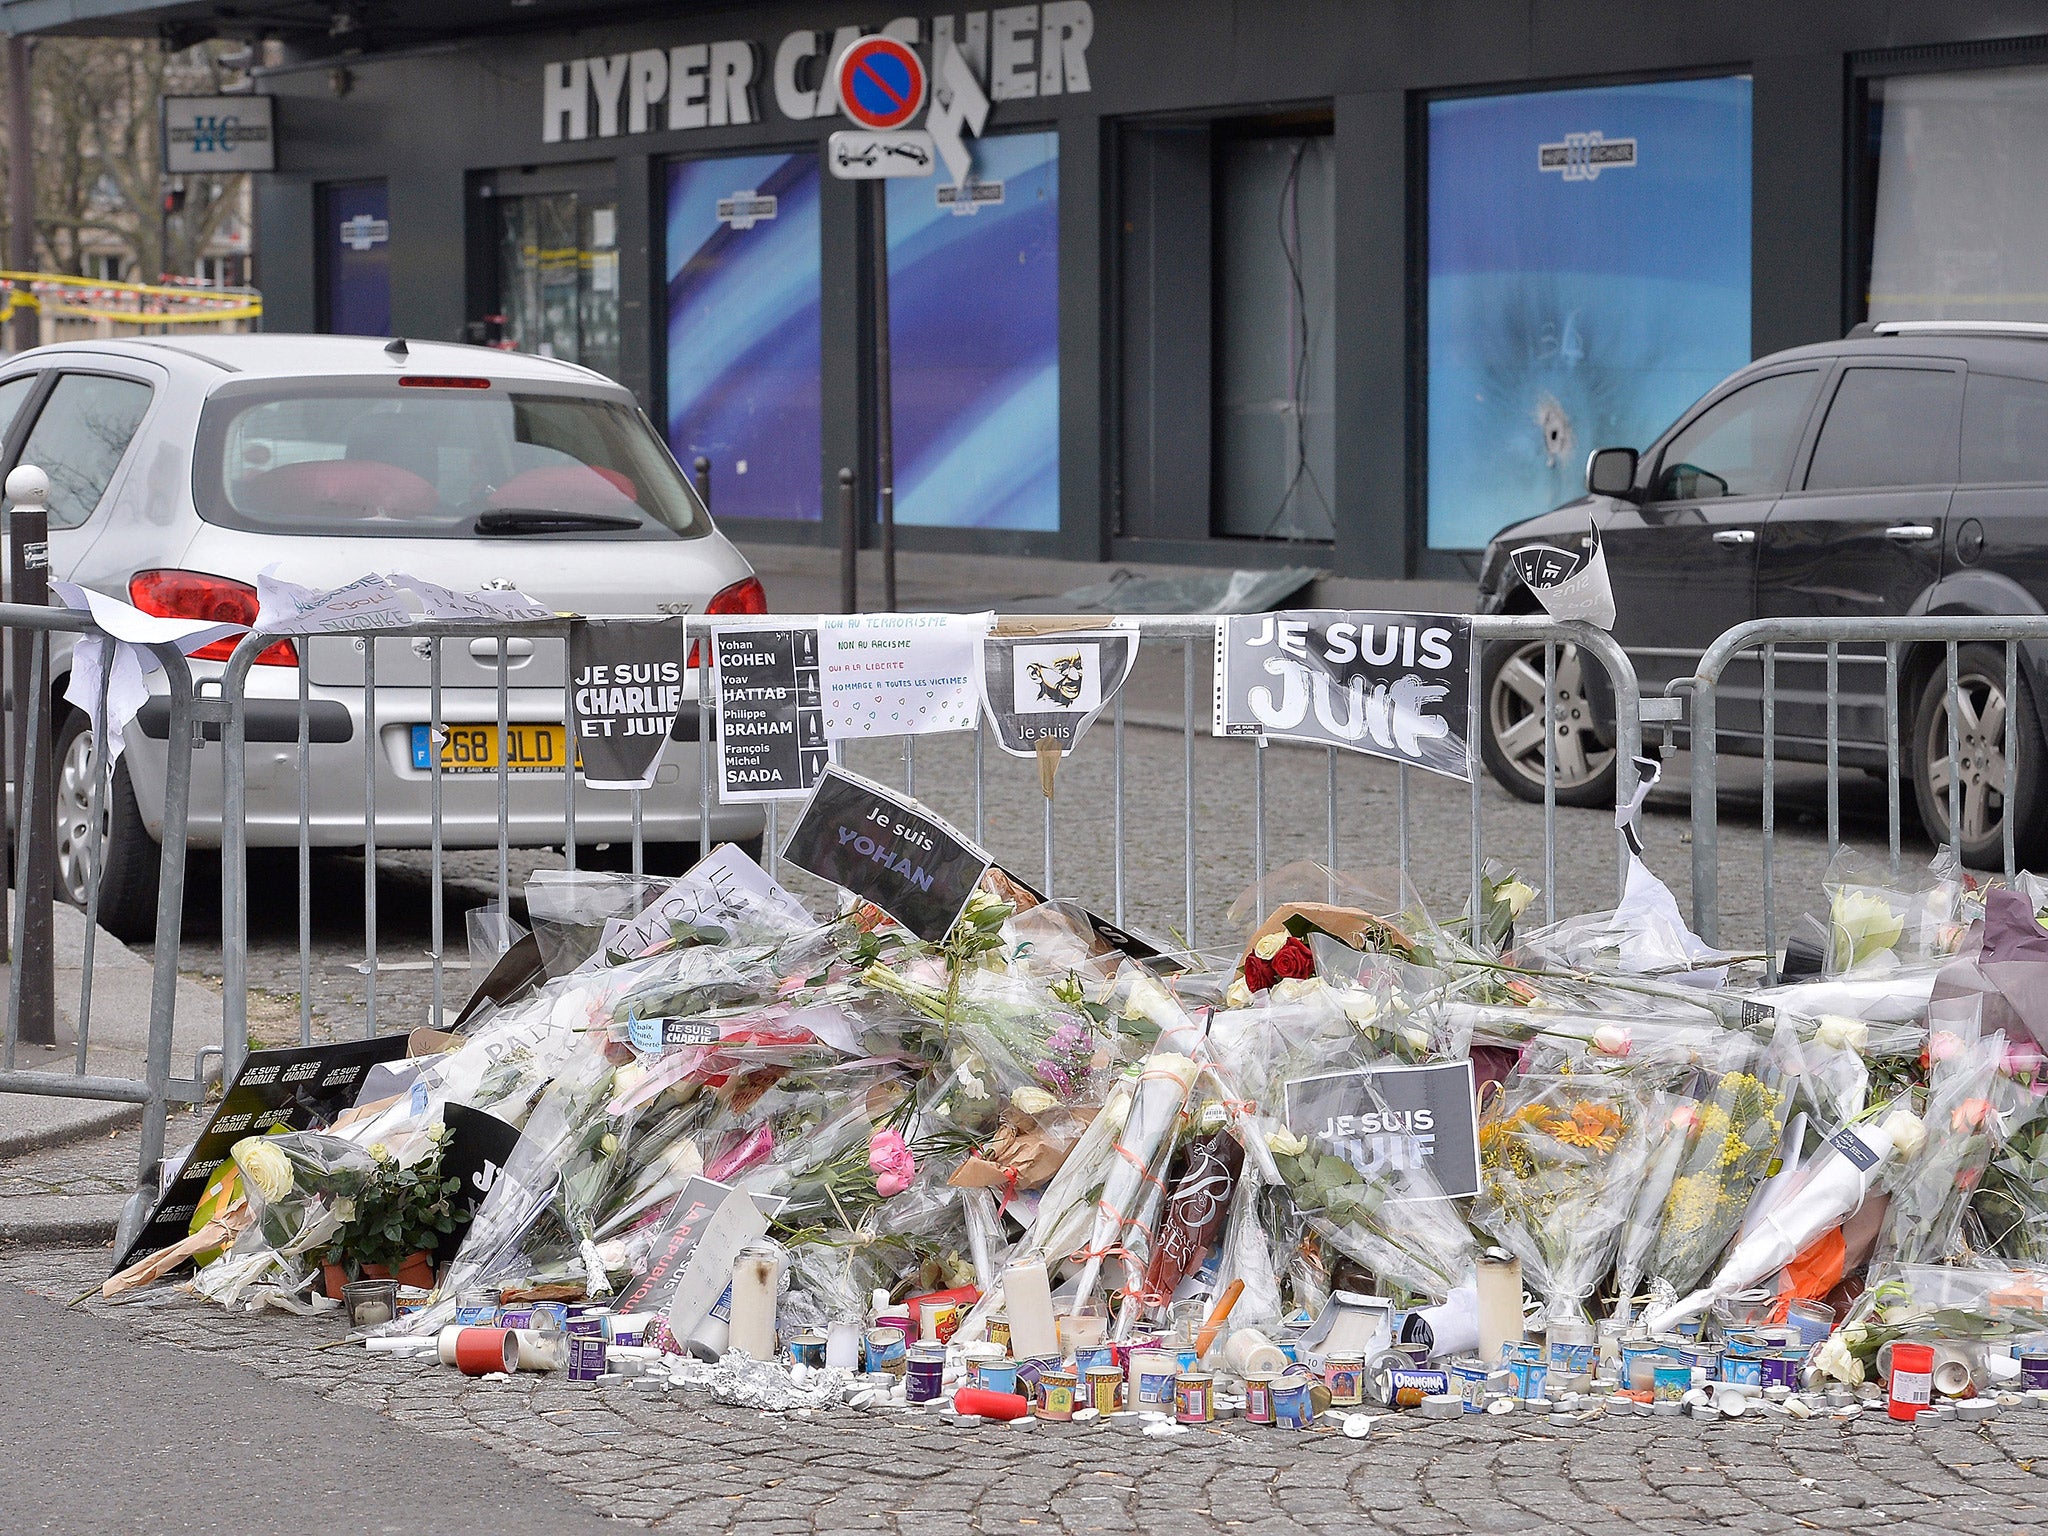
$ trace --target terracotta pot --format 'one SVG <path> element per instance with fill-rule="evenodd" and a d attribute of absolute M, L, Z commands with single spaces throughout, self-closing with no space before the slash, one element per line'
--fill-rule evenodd
<path fill-rule="evenodd" d="M 432 1256 L 425 1251 L 416 1251 L 404 1257 L 398 1267 L 396 1277 L 402 1285 L 431 1291 L 435 1284 L 435 1273 Z"/>
<path fill-rule="evenodd" d="M 345 1264 L 325 1261 L 322 1265 L 323 1289 L 329 1299 L 338 1301 L 342 1299 L 342 1288 L 349 1278 Z"/>
<path fill-rule="evenodd" d="M 388 1279 L 393 1278 L 391 1270 L 387 1267 L 379 1264 L 369 1263 L 362 1263 L 359 1267 L 361 1278 L 370 1279 Z"/>

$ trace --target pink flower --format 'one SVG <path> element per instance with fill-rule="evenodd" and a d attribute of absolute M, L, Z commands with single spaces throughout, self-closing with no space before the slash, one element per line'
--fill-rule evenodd
<path fill-rule="evenodd" d="M 2024 1084 L 2035 1084 L 2041 1077 L 2048 1061 L 2037 1044 L 2030 1039 L 2022 1038 L 2007 1042 L 2001 1067 L 2004 1075 Z"/>
<path fill-rule="evenodd" d="M 1960 1035 L 1948 1031 L 1933 1031 L 1923 1054 L 1923 1066 L 1956 1058 L 1967 1048 L 1967 1044 Z"/>
<path fill-rule="evenodd" d="M 914 1158 L 900 1134 L 896 1130 L 884 1128 L 874 1132 L 870 1141 L 869 1167 L 876 1174 L 877 1194 L 885 1199 L 901 1194 L 909 1188 L 915 1172 Z"/>
<path fill-rule="evenodd" d="M 1988 1100 L 1980 1097 L 1974 1097 L 1965 1100 L 1956 1105 L 1951 1113 L 1952 1130 L 1959 1132 L 1973 1132 L 1981 1128 L 1991 1112 L 1991 1106 Z"/>
<path fill-rule="evenodd" d="M 1592 1051 L 1617 1058 L 1626 1057 L 1632 1049 L 1632 1033 L 1627 1028 L 1604 1024 L 1594 1030 L 1590 1042 Z"/>

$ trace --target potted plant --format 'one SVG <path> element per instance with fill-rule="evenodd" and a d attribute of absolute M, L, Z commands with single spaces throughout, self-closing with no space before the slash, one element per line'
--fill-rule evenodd
<path fill-rule="evenodd" d="M 355 1201 L 354 1217 L 339 1232 L 336 1245 L 344 1257 L 355 1262 L 366 1277 L 396 1277 L 402 1284 L 430 1290 L 435 1282 L 434 1267 L 442 1239 L 454 1231 L 461 1180 L 445 1176 L 443 1164 L 446 1143 L 444 1128 L 436 1126 L 428 1133 L 426 1153 L 404 1163 L 381 1143 L 369 1148 L 373 1165 Z"/>

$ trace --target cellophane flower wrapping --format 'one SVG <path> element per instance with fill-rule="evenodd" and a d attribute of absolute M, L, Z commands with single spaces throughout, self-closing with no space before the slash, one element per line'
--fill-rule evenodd
<path fill-rule="evenodd" d="M 2031 1039 L 2007 1042 L 1991 1100 L 1999 1131 L 1991 1157 L 1971 1204 L 1981 1247 L 2008 1263 L 2029 1267 L 2048 1267 L 2048 1061 Z"/>
<path fill-rule="evenodd" d="M 229 1153 L 240 1173 L 253 1220 L 229 1249 L 200 1271 L 193 1284 L 201 1294 L 231 1305 L 260 1283 L 295 1292 L 309 1283 L 326 1248 L 354 1213 L 354 1196 L 368 1176 L 373 1162 L 368 1152 L 345 1140 L 315 1131 L 272 1136 L 250 1136 L 234 1144 Z"/>
<path fill-rule="evenodd" d="M 1516 1077 L 1489 1111 L 1480 1127 L 1481 1188 L 1472 1223 L 1522 1260 L 1525 1283 L 1544 1297 L 1554 1318 L 1576 1318 L 1612 1262 L 1636 1189 L 1649 1158 L 1652 1092 L 1620 1073 Z"/>
<path fill-rule="evenodd" d="M 1965 1213 L 1991 1159 L 1999 1137 L 1999 1114 L 1992 1095 L 2005 1054 L 2005 1037 L 1997 1033 L 1978 1041 L 1957 1030 L 1937 1027 L 1929 1038 L 1931 1067 L 1924 1120 L 1929 1132 L 1917 1154 L 1885 1168 L 1884 1183 L 1891 1199 L 1872 1260 L 1873 1268 L 1889 1264 L 1924 1265 L 1947 1259 L 1956 1248 Z"/>

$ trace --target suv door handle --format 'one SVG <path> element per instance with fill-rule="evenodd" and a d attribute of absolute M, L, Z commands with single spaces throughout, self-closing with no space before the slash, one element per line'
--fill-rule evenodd
<path fill-rule="evenodd" d="M 1755 544 L 1757 537 L 1756 531 L 1749 529 L 1729 529 L 1714 532 L 1713 539 L 1716 543 L 1733 546 L 1743 546 Z"/>
<path fill-rule="evenodd" d="M 1936 537 L 1936 529 L 1929 525 L 1897 525 L 1885 529 L 1885 538 L 1896 543 L 1913 543 L 1929 541 Z"/>

